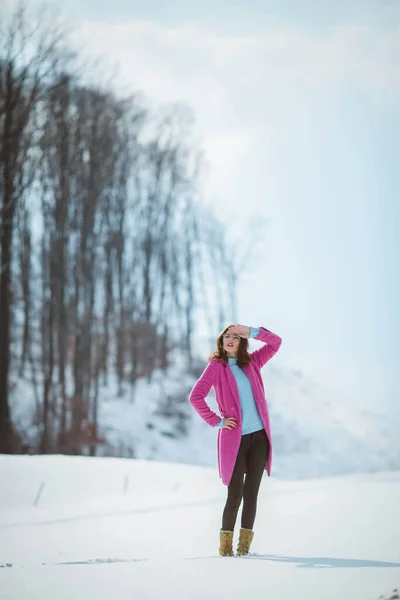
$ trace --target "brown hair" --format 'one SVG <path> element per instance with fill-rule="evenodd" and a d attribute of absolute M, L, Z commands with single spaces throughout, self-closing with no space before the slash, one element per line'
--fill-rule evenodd
<path fill-rule="evenodd" d="M 225 366 L 228 364 L 228 356 L 226 352 L 223 347 L 223 337 L 225 334 L 233 325 L 229 325 L 221 332 L 216 341 L 216 349 L 214 353 L 209 356 L 209 360 L 216 359 L 221 362 L 223 362 Z M 240 338 L 238 351 L 237 356 L 237 363 L 239 367 L 243 367 L 253 361 L 248 351 L 248 338 Z"/>

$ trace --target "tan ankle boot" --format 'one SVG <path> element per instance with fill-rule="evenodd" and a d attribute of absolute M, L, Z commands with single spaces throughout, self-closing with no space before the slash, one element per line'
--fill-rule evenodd
<path fill-rule="evenodd" d="M 228 531 L 220 530 L 220 543 L 219 554 L 222 556 L 234 556 L 233 549 L 233 531 Z"/>
<path fill-rule="evenodd" d="M 252 530 L 241 528 L 239 538 L 237 550 L 237 556 L 243 556 L 248 554 L 254 536 L 254 532 Z"/>

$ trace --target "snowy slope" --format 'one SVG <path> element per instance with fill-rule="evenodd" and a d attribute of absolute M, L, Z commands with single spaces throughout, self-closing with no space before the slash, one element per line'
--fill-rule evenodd
<path fill-rule="evenodd" d="M 241 600 L 245 598 L 283 600 L 377 600 L 383 593 L 387 599 L 391 591 L 400 584 L 400 524 L 398 509 L 400 505 L 400 472 L 338 477 L 321 480 L 293 481 L 265 477 L 262 483 L 252 553 L 247 557 L 222 558 L 218 556 L 218 533 L 225 492 L 216 475 L 215 469 L 126 459 L 42 456 L 0 457 L 0 594 L 1 600 L 100 600 L 114 598 L 185 600 L 222 599 Z"/>
<path fill-rule="evenodd" d="M 353 408 L 345 396 L 333 392 L 314 382 L 308 380 L 299 372 L 288 369 L 277 369 L 272 365 L 264 376 L 270 399 L 271 417 L 274 427 L 275 472 L 281 476 L 294 477 L 315 477 L 356 472 L 371 472 L 383 470 L 400 469 L 400 425 Z"/>
<path fill-rule="evenodd" d="M 382 422 L 379 418 L 351 408 L 346 399 L 309 380 L 300 372 L 278 366 L 272 361 L 263 370 L 271 417 L 274 446 L 273 473 L 282 477 L 297 478 L 326 476 L 344 473 L 400 469 L 400 426 Z M 130 387 L 126 385 L 122 398 L 117 397 L 117 382 L 111 378 L 100 390 L 100 431 L 106 442 L 98 451 L 98 455 L 121 456 L 215 466 L 216 462 L 216 432 L 201 420 L 188 403 L 188 394 L 196 378 L 205 366 L 205 361 L 199 361 L 190 373 L 177 354 L 174 367 L 166 373 L 156 372 L 151 383 L 139 380 L 133 394 Z M 25 431 L 28 438 L 37 435 L 37 428 L 32 425 L 34 402 L 30 381 L 18 380 L 13 396 L 13 415 L 19 427 Z M 212 393 L 208 400 L 211 407 L 217 410 Z"/>
<path fill-rule="evenodd" d="M 295 478 L 328 476 L 342 473 L 369 472 L 400 469 L 400 437 L 376 416 L 350 408 L 343 397 L 328 391 L 320 385 L 309 381 L 297 372 L 269 365 L 263 371 L 270 411 L 274 445 L 274 474 L 283 477 Z M 136 457 L 214 466 L 216 462 L 216 431 L 202 421 L 186 401 L 194 379 L 188 374 L 182 375 L 183 369 L 176 376 L 173 371 L 165 377 L 159 373 L 159 384 L 156 378 L 151 388 L 142 382 L 143 388 L 138 389 L 135 402 L 109 400 L 102 403 L 102 415 L 104 426 L 108 431 L 107 436 L 117 448 L 123 439 L 122 447 L 132 444 Z M 177 431 L 175 417 L 159 416 L 157 409 L 159 402 L 169 395 L 184 417 L 185 433 Z M 209 406 L 218 413 L 213 393 L 208 398 Z M 147 429 L 150 422 L 153 429 Z"/>

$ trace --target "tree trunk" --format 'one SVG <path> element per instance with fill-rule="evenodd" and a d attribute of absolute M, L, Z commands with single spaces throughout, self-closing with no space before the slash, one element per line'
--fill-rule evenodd
<path fill-rule="evenodd" d="M 12 224 L 15 206 L 12 196 L 11 177 L 6 164 L 4 176 L 4 195 L 2 211 L 1 234 L 1 257 L 0 280 L 0 453 L 12 453 L 16 451 L 16 441 L 12 424 L 9 403 L 9 383 L 10 355 L 11 299 L 11 270 Z"/>
<path fill-rule="evenodd" d="M 0 228 L 1 237 L 0 292 L 0 453 L 13 453 L 16 449 L 16 441 L 11 420 L 9 404 L 9 394 L 10 346 L 11 338 L 10 334 L 11 324 L 11 277 L 13 224 L 16 206 L 14 196 L 11 159 L 12 153 L 11 145 L 12 127 L 12 108 L 11 104 L 12 84 L 12 70 L 11 65 L 7 71 L 7 89 L 5 106 L 3 158 L 3 193 Z"/>

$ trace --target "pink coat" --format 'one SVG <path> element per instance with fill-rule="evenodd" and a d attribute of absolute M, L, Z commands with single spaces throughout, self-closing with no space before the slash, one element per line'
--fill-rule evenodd
<path fill-rule="evenodd" d="M 240 398 L 236 381 L 231 369 L 216 359 L 212 359 L 194 386 L 189 397 L 189 402 L 203 419 L 211 426 L 215 426 L 220 422 L 220 417 L 210 409 L 205 400 L 212 386 L 214 387 L 216 400 L 222 418 L 235 417 L 239 425 L 234 429 L 219 429 L 217 441 L 219 473 L 224 485 L 229 485 L 234 468 L 241 440 L 242 430 Z M 263 382 L 260 370 L 278 351 L 282 342 L 281 338 L 277 335 L 264 328 L 260 328 L 259 334 L 255 339 L 264 342 L 265 346 L 251 353 L 252 362 L 243 368 L 250 381 L 258 410 L 270 443 L 270 451 L 265 466 L 269 476 L 271 472 L 272 454 L 272 442 L 268 407 L 266 400 Z"/>

